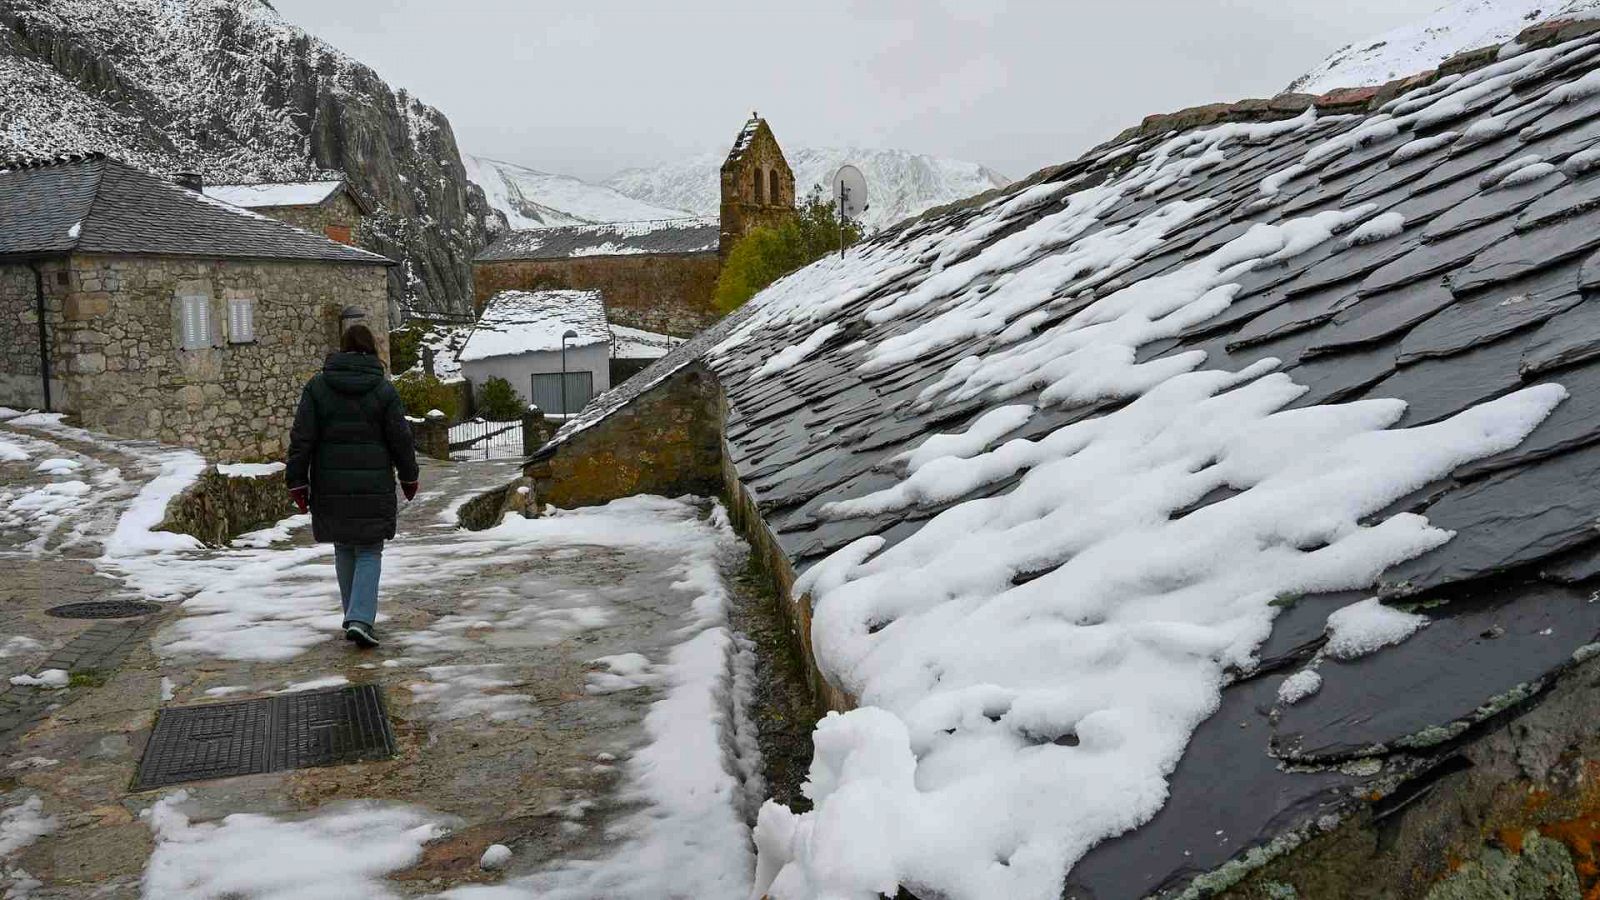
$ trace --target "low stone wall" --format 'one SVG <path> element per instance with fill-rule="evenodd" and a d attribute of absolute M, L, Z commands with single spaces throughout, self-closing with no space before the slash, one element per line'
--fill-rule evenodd
<path fill-rule="evenodd" d="M 209 545 L 220 546 L 238 535 L 272 525 L 295 512 L 287 487 L 283 470 L 255 476 L 228 476 L 211 467 L 194 484 L 171 502 L 159 530 L 191 535 Z"/>
<path fill-rule="evenodd" d="M 535 482 L 539 501 L 564 508 L 597 505 L 622 497 L 640 494 L 712 496 L 722 492 L 722 426 L 725 416 L 725 402 L 714 375 L 697 363 L 681 370 L 600 422 L 572 436 L 542 457 L 531 459 L 523 472 Z"/>
<path fill-rule="evenodd" d="M 751 548 L 752 558 L 772 587 L 773 599 L 789 626 L 789 635 L 803 662 L 807 685 L 819 707 L 825 710 L 844 711 L 854 708 L 856 702 L 847 693 L 828 682 L 817 665 L 811 641 L 812 603 L 809 593 L 796 598 L 792 593 L 797 576 L 791 563 L 762 517 L 757 504 L 741 482 L 725 447 L 723 457 L 723 494 L 731 522 Z"/>

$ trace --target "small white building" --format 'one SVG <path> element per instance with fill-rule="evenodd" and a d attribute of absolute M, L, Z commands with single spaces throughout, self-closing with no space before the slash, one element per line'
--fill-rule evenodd
<path fill-rule="evenodd" d="M 459 355 L 461 372 L 479 392 L 491 377 L 505 378 L 525 403 L 535 403 L 548 414 L 563 415 L 580 411 L 590 399 L 610 388 L 610 361 L 613 335 L 599 291 L 550 290 L 533 292 L 505 290 L 490 299 Z"/>

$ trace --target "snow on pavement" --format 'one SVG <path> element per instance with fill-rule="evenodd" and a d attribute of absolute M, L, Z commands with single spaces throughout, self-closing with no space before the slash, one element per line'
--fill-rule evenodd
<path fill-rule="evenodd" d="M 181 809 L 190 796 L 184 789 L 165 796 L 141 814 L 155 837 L 155 847 L 145 871 L 142 896 L 148 900 L 168 898 L 294 898 L 298 900 L 346 900 L 357 897 L 381 900 L 397 896 L 383 881 L 387 874 L 417 862 L 426 843 L 448 832 L 451 818 L 401 804 L 356 802 L 320 809 L 300 819 L 238 812 L 213 823 L 194 823 Z"/>

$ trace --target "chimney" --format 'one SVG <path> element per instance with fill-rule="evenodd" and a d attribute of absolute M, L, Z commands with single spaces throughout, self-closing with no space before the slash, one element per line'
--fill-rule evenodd
<path fill-rule="evenodd" d="M 203 179 L 201 173 L 195 172 L 176 172 L 171 174 L 170 179 L 174 184 L 199 194 L 203 189 Z"/>

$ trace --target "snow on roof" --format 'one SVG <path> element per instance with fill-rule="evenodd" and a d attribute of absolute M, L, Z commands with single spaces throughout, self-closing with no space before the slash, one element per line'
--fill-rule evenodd
<path fill-rule="evenodd" d="M 1522 48 L 1487 66 L 1420 87 L 1358 115 L 1318 115 L 1135 135 L 988 200 L 922 219 L 777 281 L 738 312 L 598 399 L 539 453 L 546 457 L 684 366 L 708 365 L 727 396 L 726 452 L 812 602 L 811 646 L 822 676 L 856 705 L 818 724 L 805 814 L 769 803 L 757 827 L 763 892 L 788 899 L 893 894 L 898 884 L 946 897 L 1175 896 L 1196 878 L 1351 817 L 1367 822 L 1380 799 L 1409 797 L 1410 780 L 1499 726 L 1510 697 L 1529 703 L 1594 651 L 1600 605 L 1588 602 L 1600 570 L 1600 306 L 1584 299 L 1600 268 L 1600 34 L 1552 47 Z M 1353 660 L 1320 651 L 1330 630 L 1373 652 Z M 1278 690 L 1295 670 L 1314 671 L 1320 690 Z M 1381 615 L 1371 597 L 1423 621 Z"/>
<path fill-rule="evenodd" d="M 568 348 L 609 343 L 612 339 L 601 295 L 596 291 L 553 290 L 536 292 L 504 291 L 491 298 L 459 355 L 462 362 L 534 352 L 559 351 L 563 345 L 562 335 L 569 330 L 577 334 L 564 342 Z"/>
<path fill-rule="evenodd" d="M 247 209 L 321 205 L 345 187 L 341 180 L 328 181 L 250 184 L 221 184 L 204 186 L 203 191 L 205 195 L 224 202 Z"/>
<path fill-rule="evenodd" d="M 0 255 L 68 252 L 232 258 L 299 259 L 370 265 L 392 265 L 390 260 L 190 190 L 100 154 L 87 154 L 15 164 L 0 171 Z"/>
<path fill-rule="evenodd" d="M 716 218 L 687 217 L 683 218 L 642 222 L 612 223 L 517 231 L 505 234 L 477 255 L 477 261 L 514 260 L 532 260 L 640 254 L 676 254 L 716 252 L 720 238 L 720 224 Z"/>
<path fill-rule="evenodd" d="M 682 339 L 665 334 L 612 324 L 611 329 L 614 336 L 613 356 L 618 358 L 635 359 L 655 359 L 664 356 L 673 346 L 682 343 Z"/>
<path fill-rule="evenodd" d="M 764 121 L 753 111 L 751 117 L 744 125 L 734 141 L 727 158 L 727 162 L 731 163 L 741 158 L 753 141 Z"/>

